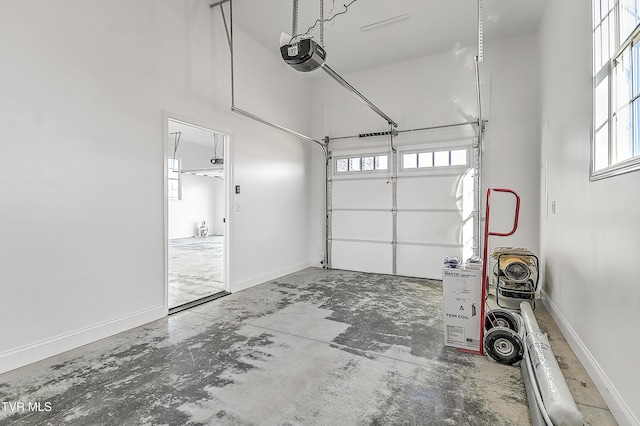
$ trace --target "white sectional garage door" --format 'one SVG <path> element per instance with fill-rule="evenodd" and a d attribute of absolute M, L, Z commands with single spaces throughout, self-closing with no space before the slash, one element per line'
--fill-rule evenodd
<path fill-rule="evenodd" d="M 444 256 L 456 256 L 464 259 L 473 254 L 474 220 L 474 187 L 472 138 L 450 142 L 398 144 L 396 156 L 388 147 L 360 149 L 348 148 L 332 148 L 332 165 L 330 189 L 330 264 L 331 268 L 440 279 Z"/>

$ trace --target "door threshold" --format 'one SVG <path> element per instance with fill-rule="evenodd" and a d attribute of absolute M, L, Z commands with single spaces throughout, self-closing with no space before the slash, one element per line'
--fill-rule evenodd
<path fill-rule="evenodd" d="M 168 315 L 171 315 L 209 302 L 231 294 L 230 292 L 225 291 L 221 291 L 214 294 L 192 301 L 170 308 L 169 307 Z"/>

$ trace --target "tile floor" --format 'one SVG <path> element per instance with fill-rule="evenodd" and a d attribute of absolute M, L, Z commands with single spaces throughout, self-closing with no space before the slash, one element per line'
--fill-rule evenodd
<path fill-rule="evenodd" d="M 311 268 L 217 300 L 0 376 L 0 400 L 39 407 L 41 411 L 4 408 L 0 412 L 1 425 L 488 425 L 530 425 L 527 400 L 519 367 L 502 366 L 485 357 L 467 354 L 443 345 L 442 288 L 438 281 Z M 587 425 L 616 425 L 609 410 L 541 304 L 536 311 L 541 328 L 546 331 Z"/>

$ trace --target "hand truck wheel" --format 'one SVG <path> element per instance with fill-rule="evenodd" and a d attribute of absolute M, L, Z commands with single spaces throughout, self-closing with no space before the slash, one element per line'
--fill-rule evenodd
<path fill-rule="evenodd" d="M 505 309 L 498 308 L 489 311 L 485 313 L 485 319 L 484 324 L 485 332 L 495 327 L 500 327 L 509 328 L 519 334 L 520 328 L 520 322 L 515 314 Z"/>
<path fill-rule="evenodd" d="M 486 332 L 484 339 L 484 349 L 489 356 L 497 362 L 502 364 L 513 365 L 522 360 L 524 352 L 524 347 L 522 339 L 518 333 L 506 327 L 495 327 Z"/>

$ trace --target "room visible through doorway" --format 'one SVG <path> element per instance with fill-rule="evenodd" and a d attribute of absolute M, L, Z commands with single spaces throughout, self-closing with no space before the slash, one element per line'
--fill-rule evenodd
<path fill-rule="evenodd" d="M 225 266 L 225 230 L 226 220 L 225 149 L 228 139 L 226 135 L 201 126 L 168 118 L 167 179 L 168 216 L 167 221 L 167 273 L 169 314 L 213 299 L 226 294 L 224 266 Z"/>

